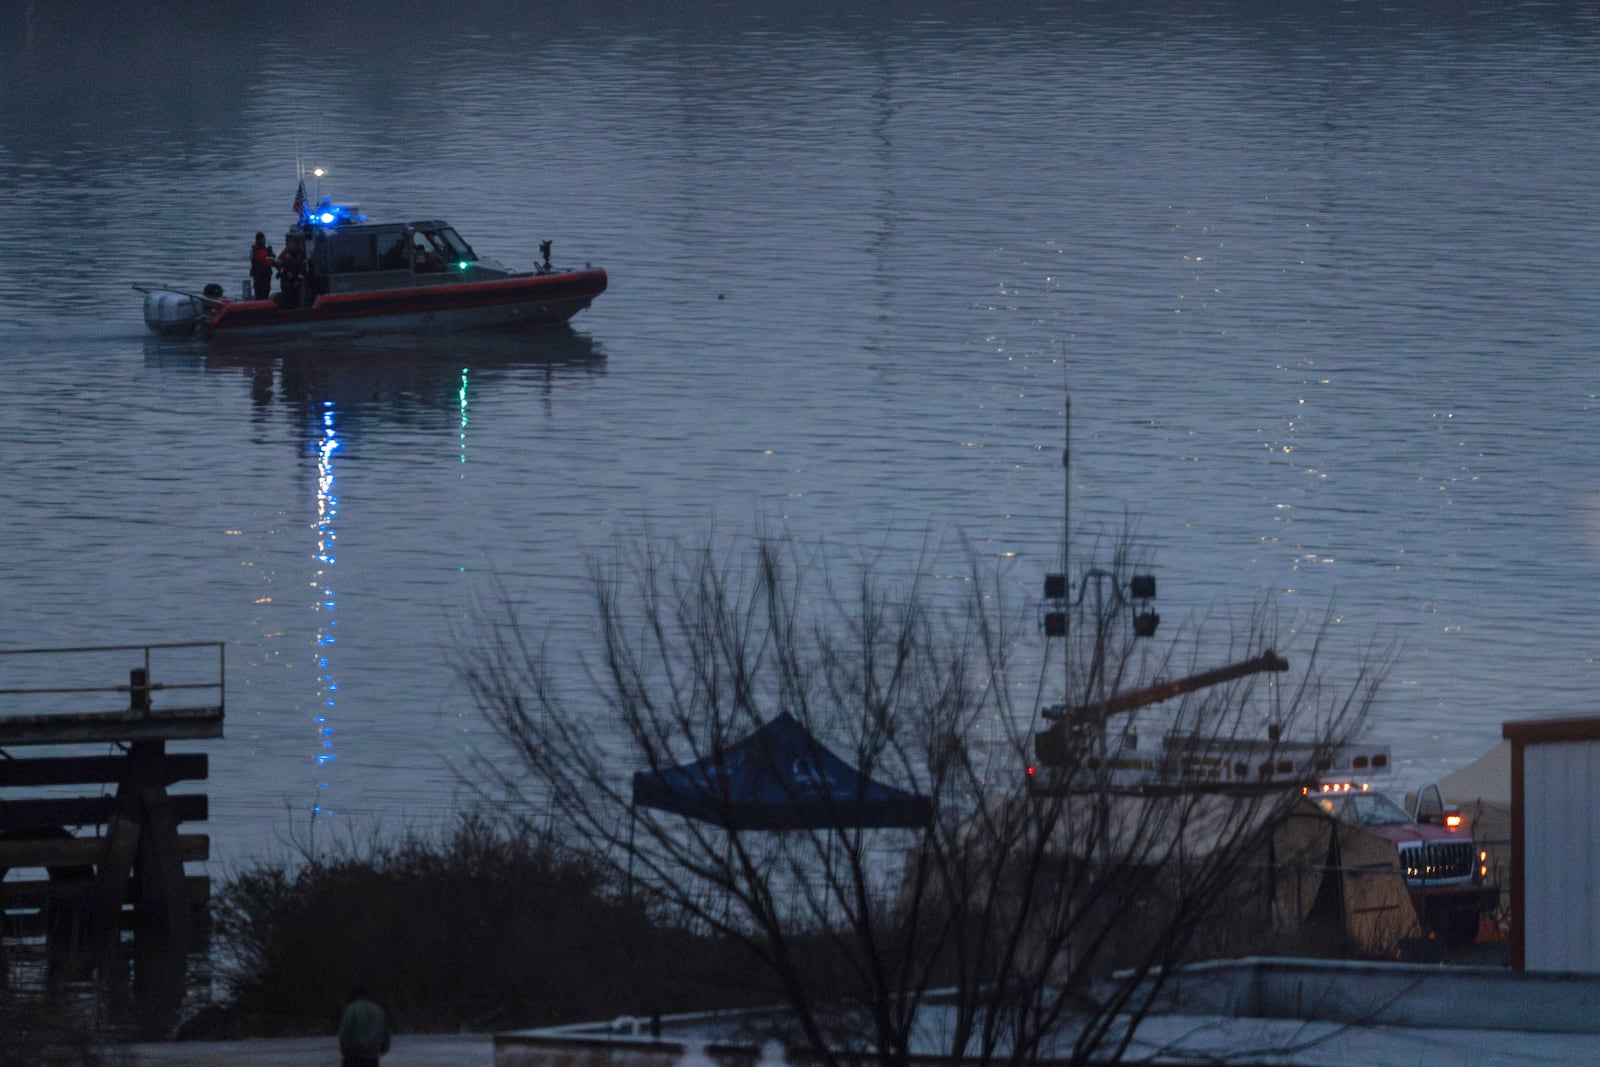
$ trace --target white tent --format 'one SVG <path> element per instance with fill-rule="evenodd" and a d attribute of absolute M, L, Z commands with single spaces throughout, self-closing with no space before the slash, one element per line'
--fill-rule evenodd
<path fill-rule="evenodd" d="M 1485 754 L 1470 764 L 1440 779 L 1438 784 L 1445 804 L 1463 804 L 1481 801 L 1492 802 L 1509 808 L 1511 801 L 1511 746 L 1509 741 L 1503 739 Z"/>
<path fill-rule="evenodd" d="M 1458 809 L 1466 821 L 1466 828 L 1477 845 L 1489 850 L 1492 876 L 1501 887 L 1503 908 L 1509 904 L 1511 820 L 1511 743 L 1507 740 L 1502 740 L 1477 760 L 1440 779 L 1438 784 L 1443 802 Z"/>

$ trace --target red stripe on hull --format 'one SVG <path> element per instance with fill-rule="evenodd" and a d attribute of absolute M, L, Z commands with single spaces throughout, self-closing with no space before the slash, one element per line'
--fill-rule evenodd
<path fill-rule="evenodd" d="M 535 321 L 549 320 L 537 313 L 542 309 L 555 312 L 556 321 L 565 321 L 607 289 L 607 275 L 599 268 L 561 274 L 524 276 L 475 282 L 448 283 L 366 292 L 323 294 L 310 308 L 282 308 L 272 301 L 242 301 L 225 304 L 210 321 L 210 330 L 227 332 L 316 325 L 387 316 L 437 315 L 449 317 L 452 313 L 526 305 Z"/>

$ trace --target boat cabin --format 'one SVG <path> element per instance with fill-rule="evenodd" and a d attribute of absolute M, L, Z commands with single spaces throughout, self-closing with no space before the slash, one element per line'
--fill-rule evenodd
<path fill-rule="evenodd" d="M 483 264 L 468 244 L 446 222 L 435 220 L 398 224 L 347 224 L 311 227 L 309 259 L 315 294 L 365 292 L 497 277 L 504 273 L 495 265 Z M 291 231 L 290 239 L 300 235 Z"/>

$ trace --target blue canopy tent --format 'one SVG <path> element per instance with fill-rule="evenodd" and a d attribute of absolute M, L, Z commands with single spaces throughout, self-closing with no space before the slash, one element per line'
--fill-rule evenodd
<path fill-rule="evenodd" d="M 786 711 L 718 754 L 699 761 L 657 771 L 636 772 L 633 779 L 633 804 L 667 811 L 734 830 L 779 831 L 860 828 L 924 828 L 932 824 L 932 807 L 928 798 L 874 781 L 827 749 Z"/>

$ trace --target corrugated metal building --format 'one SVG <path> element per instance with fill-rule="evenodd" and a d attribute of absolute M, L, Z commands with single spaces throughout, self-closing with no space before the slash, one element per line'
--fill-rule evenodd
<path fill-rule="evenodd" d="M 1517 970 L 1600 973 L 1600 717 L 1505 722 L 1502 735 L 1511 742 L 1512 899 L 1511 964 Z"/>

